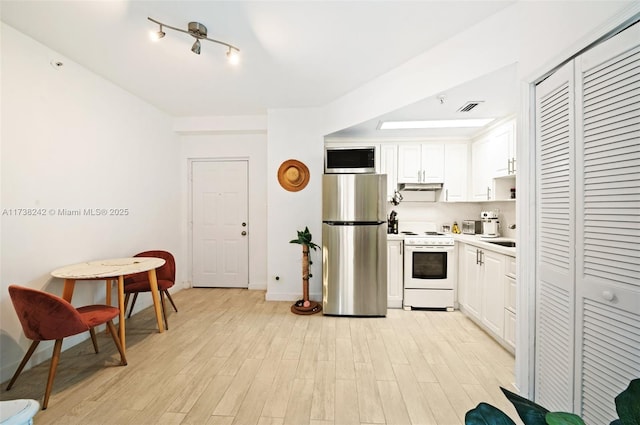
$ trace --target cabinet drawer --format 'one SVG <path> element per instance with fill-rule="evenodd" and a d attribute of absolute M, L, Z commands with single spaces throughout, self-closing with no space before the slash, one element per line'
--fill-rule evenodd
<path fill-rule="evenodd" d="M 516 257 L 506 256 L 506 274 L 511 277 L 515 278 L 516 276 Z"/>
<path fill-rule="evenodd" d="M 514 313 L 516 312 L 516 281 L 513 277 L 505 276 L 505 308 L 510 311 Z"/>

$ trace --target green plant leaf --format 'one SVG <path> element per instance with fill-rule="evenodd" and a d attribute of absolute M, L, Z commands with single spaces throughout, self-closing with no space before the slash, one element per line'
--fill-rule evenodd
<path fill-rule="evenodd" d="M 506 414 L 497 408 L 487 403 L 480 403 L 476 408 L 468 411 L 465 416 L 465 425 L 515 425 L 514 421 L 507 416 Z"/>
<path fill-rule="evenodd" d="M 627 425 L 640 425 L 640 379 L 634 379 L 629 383 L 628 387 L 615 398 L 616 410 L 622 424 Z"/>
<path fill-rule="evenodd" d="M 297 244 L 306 245 L 311 249 L 315 250 L 320 247 L 312 241 L 312 235 L 307 227 L 302 231 L 297 231 L 298 238 L 290 241 L 289 243 L 293 243 Z"/>
<path fill-rule="evenodd" d="M 518 414 L 524 423 L 526 425 L 547 425 L 545 418 L 545 416 L 549 411 L 545 408 L 502 387 L 500 388 L 506 397 L 514 406 Z"/>
<path fill-rule="evenodd" d="M 611 425 L 623 425 L 622 421 L 619 420 L 621 419 L 616 419 L 609 424 Z"/>
<path fill-rule="evenodd" d="M 549 425 L 585 425 L 583 420 L 578 416 L 572 413 L 564 412 L 550 412 L 545 415 L 546 423 Z"/>

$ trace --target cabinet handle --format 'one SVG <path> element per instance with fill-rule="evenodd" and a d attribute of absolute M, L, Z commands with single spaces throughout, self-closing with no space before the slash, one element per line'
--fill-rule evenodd
<path fill-rule="evenodd" d="M 425 182 L 426 180 L 426 172 L 424 169 L 422 172 L 422 182 Z"/>
<path fill-rule="evenodd" d="M 516 158 L 512 158 L 512 168 L 511 166 L 512 170 L 512 174 L 516 174 Z"/>
<path fill-rule="evenodd" d="M 512 174 L 511 163 L 512 165 L 512 161 L 509 157 L 508 162 L 508 175 Z"/>
<path fill-rule="evenodd" d="M 484 254 L 485 253 L 481 250 L 477 250 L 477 251 L 479 255 L 479 261 L 478 263 L 481 267 L 484 263 L 483 258 Z"/>
<path fill-rule="evenodd" d="M 491 200 L 491 188 L 489 187 L 487 187 L 487 200 Z"/>
<path fill-rule="evenodd" d="M 479 262 L 479 251 L 480 250 L 476 249 L 476 263 L 478 266 Z"/>
<path fill-rule="evenodd" d="M 448 201 L 448 189 L 446 189 L 445 192 L 445 201 L 449 202 Z"/>
<path fill-rule="evenodd" d="M 421 182 L 421 170 L 418 170 L 417 174 L 417 178 L 419 183 Z"/>

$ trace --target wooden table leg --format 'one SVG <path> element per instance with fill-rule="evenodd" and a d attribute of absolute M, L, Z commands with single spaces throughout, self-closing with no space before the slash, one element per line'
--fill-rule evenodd
<path fill-rule="evenodd" d="M 74 291 L 75 283 L 75 279 L 65 279 L 63 290 L 62 298 L 66 300 L 66 301 L 70 303 L 72 299 L 72 296 Z"/>
<path fill-rule="evenodd" d="M 148 271 L 148 279 L 149 279 L 154 306 L 158 327 L 160 333 L 164 332 L 164 328 L 162 316 L 161 305 L 157 281 L 156 269 L 152 269 Z"/>
<path fill-rule="evenodd" d="M 108 278 L 106 280 L 106 305 L 107 305 L 111 306 L 112 300 L 112 279 Z"/>
<path fill-rule="evenodd" d="M 108 278 L 106 280 L 105 278 L 106 287 L 105 305 L 111 306 L 112 300 L 112 279 Z M 105 327 L 105 332 L 107 335 L 109 331 L 108 327 Z"/>
<path fill-rule="evenodd" d="M 125 327 L 125 308 L 124 301 L 125 297 L 124 292 L 124 276 L 118 276 L 118 306 L 120 311 L 119 316 L 119 335 L 121 344 L 124 352 L 126 352 Z"/>

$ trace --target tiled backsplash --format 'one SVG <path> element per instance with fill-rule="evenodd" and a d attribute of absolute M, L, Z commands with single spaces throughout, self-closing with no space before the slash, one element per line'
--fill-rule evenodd
<path fill-rule="evenodd" d="M 440 231 L 442 225 L 452 225 L 455 220 L 460 227 L 462 220 L 468 219 L 479 220 L 481 211 L 490 210 L 499 210 L 500 230 L 501 236 L 509 238 L 516 238 L 516 229 L 509 229 L 509 226 L 515 225 L 515 202 L 511 201 L 503 202 L 489 202 L 485 203 L 469 202 L 450 203 L 436 202 L 402 202 L 398 205 L 387 204 L 387 217 L 393 209 L 398 213 L 397 217 L 401 228 L 402 220 L 414 222 L 419 221 L 434 222 L 437 226 Z"/>

